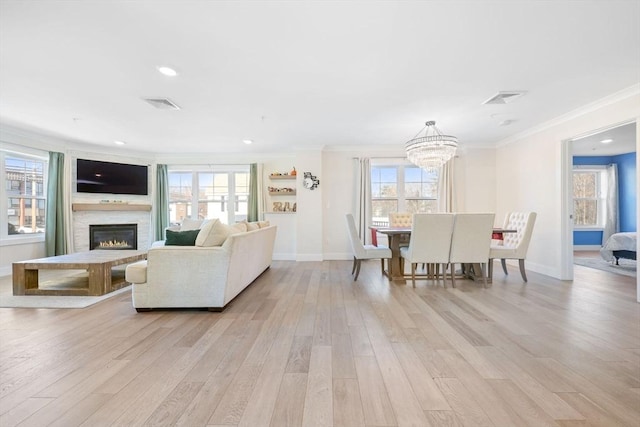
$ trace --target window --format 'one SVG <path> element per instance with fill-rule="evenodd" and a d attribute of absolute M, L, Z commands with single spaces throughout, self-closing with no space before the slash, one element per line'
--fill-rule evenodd
<path fill-rule="evenodd" d="M 394 212 L 405 212 L 418 213 L 437 212 L 438 176 L 437 172 L 428 172 L 416 166 L 403 164 L 376 164 L 371 166 L 372 225 L 387 225 L 389 213 Z"/>
<path fill-rule="evenodd" d="M 45 230 L 46 182 L 48 167 L 48 155 L 42 151 L 37 154 L 8 151 L 0 151 L 1 166 L 1 173 L 4 179 L 0 208 L 3 213 L 1 217 L 2 227 L 0 233 L 0 237 L 10 239 L 22 239 L 26 236 L 43 235 Z"/>
<path fill-rule="evenodd" d="M 604 169 L 574 169 L 573 178 L 574 225 L 578 227 L 602 227 L 604 223 L 606 205 L 604 200 L 606 196 L 606 175 Z"/>
<path fill-rule="evenodd" d="M 170 223 L 178 223 L 185 218 L 199 219 L 218 218 L 223 222 L 229 224 L 247 219 L 249 184 L 249 166 L 220 166 L 207 171 L 189 170 L 178 168 L 169 171 L 169 195 Z"/>

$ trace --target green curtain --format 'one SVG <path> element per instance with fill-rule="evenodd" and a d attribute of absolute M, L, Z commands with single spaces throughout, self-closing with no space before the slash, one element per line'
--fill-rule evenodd
<path fill-rule="evenodd" d="M 154 205 L 155 207 L 155 240 L 164 240 L 165 236 L 165 229 L 169 224 L 168 175 L 168 166 L 163 164 L 158 164 L 156 172 L 156 196 Z"/>
<path fill-rule="evenodd" d="M 45 231 L 45 247 L 47 256 L 52 256 L 67 254 L 67 248 L 65 238 L 64 205 L 64 154 L 56 152 L 49 152 L 48 176 L 47 189 Z"/>
<path fill-rule="evenodd" d="M 251 222 L 259 220 L 259 212 L 258 189 L 258 167 L 257 163 L 251 163 L 250 166 L 250 178 L 249 185 L 248 204 L 247 221 Z"/>

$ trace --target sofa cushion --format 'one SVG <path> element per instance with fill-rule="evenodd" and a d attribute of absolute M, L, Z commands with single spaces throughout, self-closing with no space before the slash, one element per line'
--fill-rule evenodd
<path fill-rule="evenodd" d="M 256 222 L 248 222 L 246 223 L 247 229 L 247 231 L 251 231 L 256 230 L 260 228 L 258 223 Z"/>
<path fill-rule="evenodd" d="M 266 221 L 258 221 L 258 224 L 259 228 L 265 228 L 269 226 L 270 226 L 270 222 L 268 220 Z"/>
<path fill-rule="evenodd" d="M 170 245 L 181 246 L 195 246 L 196 240 L 200 230 L 196 229 L 194 230 L 180 231 L 176 231 L 166 230 L 166 240 L 165 245 L 170 246 Z"/>
<path fill-rule="evenodd" d="M 218 219 L 214 219 L 206 222 L 200 230 L 195 241 L 195 245 L 202 247 L 221 246 L 232 232 L 231 227 L 223 223 Z"/>
<path fill-rule="evenodd" d="M 127 265 L 125 271 L 125 280 L 129 283 L 146 283 L 147 279 L 147 260 L 143 260 Z"/>
<path fill-rule="evenodd" d="M 244 222 L 238 222 L 232 225 L 232 230 L 234 234 L 246 232 L 247 230 L 247 226 L 246 222 L 242 221 Z"/>
<path fill-rule="evenodd" d="M 196 220 L 189 218 L 184 218 L 180 226 L 180 231 L 196 230 L 201 228 L 203 224 L 203 220 L 198 219 Z"/>

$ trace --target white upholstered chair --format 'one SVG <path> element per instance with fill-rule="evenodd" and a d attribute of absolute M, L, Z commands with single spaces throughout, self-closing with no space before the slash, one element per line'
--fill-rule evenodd
<path fill-rule="evenodd" d="M 410 261 L 411 265 L 412 286 L 415 287 L 415 271 L 418 263 L 435 264 L 442 264 L 442 271 L 446 273 L 446 267 L 449 261 L 449 256 L 454 220 L 454 214 L 438 213 L 440 214 L 417 214 L 413 215 L 412 229 L 409 246 L 400 248 L 401 266 L 404 270 L 404 260 Z"/>
<path fill-rule="evenodd" d="M 409 212 L 390 212 L 389 215 L 389 227 L 403 227 L 410 228 L 412 225 L 413 213 Z M 399 243 L 400 247 L 408 246 L 409 242 L 408 236 L 402 235 Z"/>
<path fill-rule="evenodd" d="M 389 214 L 389 227 L 412 227 L 413 213 L 407 212 L 393 212 Z"/>
<path fill-rule="evenodd" d="M 389 259 L 393 256 L 390 248 L 382 246 L 364 245 L 360 239 L 357 230 L 354 219 L 352 214 L 346 214 L 347 226 L 354 258 L 353 261 L 352 275 L 355 273 L 354 281 L 357 280 L 360 270 L 361 261 L 364 259 L 381 259 L 382 272 L 384 275 L 384 259 Z"/>
<path fill-rule="evenodd" d="M 455 263 L 466 264 L 479 265 L 485 288 L 487 285 L 486 270 L 486 266 L 489 256 L 495 214 L 491 213 L 459 213 L 455 215 L 449 260 L 451 267 L 452 284 L 455 288 Z"/>
<path fill-rule="evenodd" d="M 505 259 L 518 259 L 520 271 L 523 281 L 527 282 L 525 267 L 525 260 L 532 233 L 536 218 L 536 212 L 508 212 L 505 217 L 503 228 L 508 229 L 517 230 L 513 233 L 504 233 L 502 244 L 492 244 L 489 255 L 489 277 L 492 277 L 493 271 L 493 259 L 500 259 L 504 273 L 508 275 Z"/>

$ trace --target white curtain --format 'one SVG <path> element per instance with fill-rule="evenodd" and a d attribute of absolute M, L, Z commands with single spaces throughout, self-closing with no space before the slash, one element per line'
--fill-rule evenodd
<path fill-rule="evenodd" d="M 438 184 L 438 212 L 448 213 L 456 211 L 457 207 L 454 180 L 454 158 L 451 158 L 448 162 L 443 165 L 439 172 L 440 174 Z"/>
<path fill-rule="evenodd" d="M 355 203 L 353 210 L 360 238 L 364 238 L 365 243 L 371 243 L 371 238 L 369 230 L 371 214 L 371 185 L 370 158 L 354 158 L 355 181 L 354 185 Z"/>
<path fill-rule="evenodd" d="M 604 244 L 612 234 L 619 232 L 619 223 L 618 216 L 619 218 L 618 203 L 618 181 L 617 164 L 609 164 L 606 169 L 607 183 L 606 206 L 606 214 L 602 244 Z"/>

